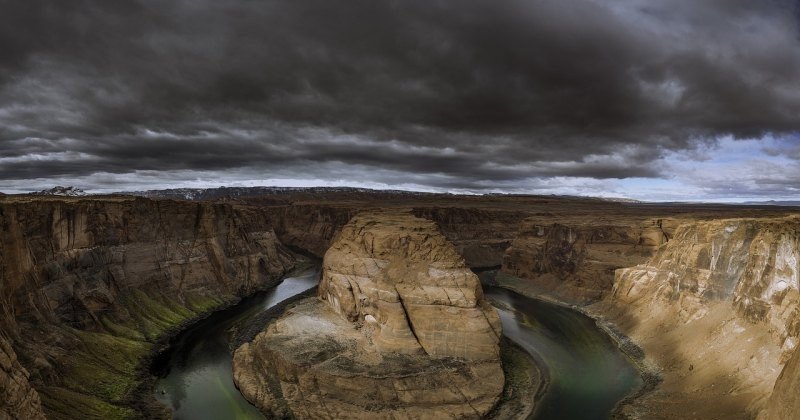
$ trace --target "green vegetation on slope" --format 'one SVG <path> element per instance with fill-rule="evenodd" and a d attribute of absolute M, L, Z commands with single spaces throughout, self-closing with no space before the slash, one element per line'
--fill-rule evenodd
<path fill-rule="evenodd" d="M 124 419 L 142 417 L 140 413 L 130 407 L 137 391 L 145 379 L 140 374 L 143 364 L 160 346 L 165 338 L 181 327 L 212 311 L 228 305 L 236 299 L 232 296 L 223 297 L 210 297 L 197 294 L 187 295 L 183 302 L 164 296 L 152 296 L 140 290 L 130 290 L 121 305 L 128 310 L 99 317 L 102 331 L 85 331 L 64 327 L 62 332 L 75 338 L 80 344 L 72 350 L 67 363 L 59 368 L 60 386 L 48 386 L 39 388 L 45 410 L 49 418 L 83 418 Z"/>

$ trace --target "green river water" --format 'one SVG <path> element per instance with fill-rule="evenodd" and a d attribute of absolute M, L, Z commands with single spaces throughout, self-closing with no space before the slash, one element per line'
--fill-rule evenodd
<path fill-rule="evenodd" d="M 546 392 L 538 404 L 534 419 L 606 419 L 616 403 L 642 384 L 636 369 L 592 319 L 574 310 L 523 296 L 505 289 L 486 286 L 486 295 L 497 307 L 503 323 L 504 333 L 545 365 L 550 381 Z M 232 381 L 230 342 L 234 328 L 282 301 L 315 286 L 319 277 L 318 269 L 311 269 L 301 274 L 289 277 L 273 289 L 244 300 L 232 308 L 215 313 L 184 331 L 174 339 L 170 350 L 163 355 L 155 372 L 159 377 L 155 387 L 156 398 L 173 410 L 175 419 L 260 419 L 265 418 L 239 394 Z"/>

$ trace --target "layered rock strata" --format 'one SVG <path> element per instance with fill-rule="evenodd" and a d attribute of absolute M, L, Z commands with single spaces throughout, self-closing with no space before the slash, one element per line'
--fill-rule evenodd
<path fill-rule="evenodd" d="M 795 350 L 800 330 L 798 307 L 800 300 L 800 220 L 796 218 L 775 219 L 736 219 L 689 223 L 678 228 L 673 238 L 645 263 L 634 267 L 617 270 L 612 299 L 614 309 L 601 309 L 642 345 L 646 351 L 664 370 L 664 383 L 654 392 L 636 401 L 628 410 L 645 415 L 662 412 L 680 401 L 683 409 L 703 418 L 732 418 L 753 417 L 768 407 L 771 413 L 785 413 L 800 409 L 797 398 L 787 396 L 797 388 Z M 782 397 L 766 404 L 773 387 Z M 791 358 L 793 362 L 783 366 Z"/>
<path fill-rule="evenodd" d="M 29 384 L 29 374 L 19 363 L 12 347 L 4 338 L 0 337 L 0 419 L 20 418 L 27 419 L 44 419 L 45 417 L 42 409 L 39 395 Z"/>
<path fill-rule="evenodd" d="M 344 224 L 360 211 L 380 208 L 409 210 L 416 216 L 434 221 L 448 240 L 452 242 L 470 268 L 503 267 L 505 273 L 530 280 L 544 292 L 553 293 L 565 300 L 575 303 L 597 300 L 610 292 L 615 269 L 643 263 L 652 255 L 658 245 L 669 239 L 679 224 L 692 221 L 747 217 L 759 218 L 782 217 L 795 210 L 776 206 L 752 206 L 628 203 L 588 198 L 502 195 L 466 196 L 439 194 L 402 194 L 374 191 L 327 191 L 319 190 L 290 193 L 279 196 L 242 198 L 246 202 L 267 208 L 280 239 L 286 244 L 322 257 Z M 576 260 L 553 258 L 560 248 L 576 247 L 575 254 L 584 256 L 577 265 Z M 547 266 L 537 266 L 542 259 L 551 260 Z M 549 242 L 545 250 L 541 249 L 544 242 Z"/>
<path fill-rule="evenodd" d="M 244 395 L 266 413 L 281 415 L 289 413 L 301 418 L 479 418 L 493 407 L 503 389 L 504 378 L 499 359 L 500 319 L 485 299 L 477 277 L 465 266 L 462 258 L 431 221 L 396 212 L 377 212 L 356 215 L 341 231 L 325 256 L 319 297 L 301 302 L 250 342 L 237 349 L 234 356 L 234 379 Z"/>
<path fill-rule="evenodd" d="M 543 291 L 553 293 L 566 300 L 580 302 L 598 300 L 611 290 L 616 269 L 630 266 L 646 261 L 662 243 L 666 243 L 673 234 L 678 223 L 673 219 L 594 220 L 568 224 L 547 222 L 537 217 L 524 221 L 517 235 L 504 253 L 502 271 L 508 274 L 526 279 Z"/>
<path fill-rule="evenodd" d="M 795 418 L 800 410 L 800 352 L 795 351 L 782 370 L 776 382 L 771 395 L 765 407 L 759 414 L 759 420 L 781 420 Z"/>
<path fill-rule="evenodd" d="M 412 201 L 393 205 L 403 209 L 410 210 L 415 216 L 434 221 L 439 227 L 443 235 L 451 242 L 469 267 L 483 267 L 500 266 L 504 252 L 516 234 L 519 222 L 524 218 L 524 213 L 519 210 L 466 208 L 455 206 L 434 206 L 409 208 Z M 352 216 L 365 209 L 373 208 L 387 204 L 379 201 L 371 203 L 327 203 L 299 204 L 283 207 L 273 207 L 269 209 L 276 231 L 283 243 L 323 258 L 335 237 Z"/>
<path fill-rule="evenodd" d="M 30 374 L 30 383 L 38 391 L 48 417 L 120 418 L 138 416 L 131 399 L 138 384 L 137 371 L 140 362 L 166 332 L 207 312 L 274 284 L 293 264 L 294 258 L 278 241 L 266 217 L 258 211 L 226 205 L 124 198 L 86 199 L 60 198 L 9 198 L 0 203 L 0 272 L 3 281 L 0 290 L 0 324 L 21 364 Z M 18 391 L 20 398 L 28 399 L 24 385 Z M 25 374 L 14 377 L 24 382 Z"/>
<path fill-rule="evenodd" d="M 439 227 L 446 238 L 453 243 L 457 251 L 464 259 L 467 266 L 474 268 L 496 267 L 501 265 L 505 251 L 518 231 L 520 223 L 526 214 L 520 210 L 502 209 L 464 208 L 450 206 L 446 207 L 416 207 L 411 211 L 415 216 L 434 221 Z"/>

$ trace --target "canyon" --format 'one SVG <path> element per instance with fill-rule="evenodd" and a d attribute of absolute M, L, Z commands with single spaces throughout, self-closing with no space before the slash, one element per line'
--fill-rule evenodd
<path fill-rule="evenodd" d="M 441 235 L 433 222 L 400 212 L 359 213 L 343 227 L 324 257 L 322 278 L 317 298 L 310 298 L 296 305 L 251 342 L 241 346 L 234 354 L 234 379 L 244 395 L 262 410 L 275 416 L 292 415 L 299 418 L 480 418 L 492 409 L 503 391 L 504 377 L 500 362 L 499 344 L 502 331 L 498 314 L 485 299 L 477 276 L 468 269 L 454 247 Z"/>
<path fill-rule="evenodd" d="M 480 414 L 493 406 L 503 382 L 491 341 L 498 337 L 495 322 L 469 326 L 483 338 L 466 346 L 427 338 L 443 328 L 426 310 L 470 312 L 459 317 L 478 321 L 485 305 L 467 268 L 497 268 L 496 284 L 533 296 L 572 306 L 592 316 L 620 340 L 646 373 L 656 378 L 645 391 L 620 403 L 616 414 L 633 418 L 783 418 L 797 409 L 798 369 L 798 221 L 795 209 L 779 207 L 628 203 L 595 199 L 508 195 L 468 196 L 318 189 L 189 200 L 118 195 L 97 197 L 7 196 L 0 198 L 0 268 L 2 275 L 0 327 L 0 418 L 96 418 L 169 417 L 147 391 L 150 381 L 144 367 L 172 333 L 213 311 L 273 285 L 306 259 L 326 259 L 319 296 L 294 305 L 235 357 L 237 367 L 258 363 L 261 369 L 238 369 L 239 389 L 256 405 L 279 413 L 296 410 L 299 403 L 284 392 L 247 391 L 282 388 L 266 376 L 254 375 L 274 368 L 286 383 L 324 376 L 342 386 L 325 391 L 346 401 L 347 383 L 335 382 L 323 351 L 291 352 L 304 341 L 302 325 L 323 321 L 336 335 L 315 337 L 344 360 L 358 361 L 335 368 L 348 372 L 372 362 L 377 370 L 360 372 L 367 377 L 397 368 L 379 356 L 387 352 L 409 358 L 434 355 L 449 358 L 447 376 L 421 361 L 409 365 L 459 389 L 471 391 Z M 363 233 L 368 223 L 438 231 L 441 235 L 426 234 L 444 254 L 403 254 L 397 272 L 414 273 L 420 285 L 436 285 L 421 294 L 397 285 L 386 290 L 371 278 L 398 278 L 394 266 L 366 263 L 377 258 Z M 433 397 L 432 405 L 459 400 L 458 391 Z M 341 411 L 364 407 L 365 402 L 350 399 Z M 460 294 L 439 283 L 439 275 L 459 286 Z M 447 260 L 451 264 L 426 271 L 414 264 L 440 264 Z M 283 352 L 270 351 L 266 343 L 283 343 Z M 378 378 L 369 389 L 389 389 Z M 311 395 L 318 391 L 296 386 Z M 466 408 L 463 397 L 455 406 Z"/>
<path fill-rule="evenodd" d="M 269 288 L 298 261 L 278 240 L 268 223 L 255 212 L 227 205 L 127 198 L 89 199 L 24 198 L 4 199 L 0 208 L 3 219 L 0 245 L 2 284 L 0 297 L 3 352 L 3 400 L 8 407 L 0 406 L 5 416 L 63 418 L 120 418 L 162 414 L 156 404 L 142 400 L 139 388 L 147 381 L 140 373 L 142 365 L 169 332 L 256 291 Z"/>

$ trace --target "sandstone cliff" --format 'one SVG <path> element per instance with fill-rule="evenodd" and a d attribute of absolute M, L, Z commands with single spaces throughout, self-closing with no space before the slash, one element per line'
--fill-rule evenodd
<path fill-rule="evenodd" d="M 446 207 L 414 207 L 411 212 L 416 216 L 431 220 L 437 224 L 447 239 L 454 244 L 455 248 L 464 259 L 467 266 L 474 268 L 494 267 L 502 265 L 504 252 L 518 232 L 520 223 L 525 218 L 525 212 L 515 209 L 469 208 L 462 208 L 454 206 Z"/>
<path fill-rule="evenodd" d="M 335 236 L 358 210 L 348 206 L 338 206 L 314 204 L 307 205 L 293 205 L 268 208 L 275 227 L 275 231 L 283 243 L 322 258 L 329 247 Z"/>
<path fill-rule="evenodd" d="M 460 357 L 470 359 L 496 359 L 499 353 L 498 344 L 501 329 L 498 315 L 484 298 L 478 278 L 464 264 L 452 245 L 440 234 L 434 223 L 405 214 L 386 213 L 358 215 L 343 228 L 335 243 L 326 254 L 319 294 L 334 310 L 353 322 L 364 323 L 370 330 L 371 339 L 381 350 L 414 353 L 421 350 L 430 355 Z"/>
<path fill-rule="evenodd" d="M 584 302 L 600 299 L 611 289 L 616 269 L 644 262 L 662 244 L 669 240 L 677 224 L 674 219 L 628 219 L 568 220 L 554 224 L 549 218 L 533 217 L 523 222 L 519 231 L 503 257 L 503 273 L 526 279 L 535 287 L 569 301 Z"/>
<path fill-rule="evenodd" d="M 617 271 L 612 300 L 616 309 L 601 309 L 644 346 L 646 353 L 664 369 L 665 381 L 656 391 L 636 401 L 629 410 L 647 414 L 666 410 L 671 401 L 680 401 L 684 409 L 704 418 L 737 418 L 754 416 L 763 409 L 784 363 L 794 353 L 798 337 L 798 290 L 800 222 L 797 218 L 776 219 L 734 219 L 688 223 L 678 228 L 673 238 L 646 263 Z M 796 373 L 787 373 L 777 388 L 780 392 L 796 387 Z"/>
<path fill-rule="evenodd" d="M 124 198 L 90 199 L 9 198 L 0 203 L 0 273 L 2 277 L 0 322 L 22 364 L 30 373 L 30 383 L 38 390 L 48 417 L 82 417 L 105 418 L 137 416 L 132 399 L 140 360 L 150 352 L 155 342 L 170 330 L 206 312 L 273 284 L 293 263 L 294 257 L 279 243 L 266 217 L 258 211 L 224 205 Z"/>
<path fill-rule="evenodd" d="M 760 414 L 758 418 L 768 420 L 781 420 L 795 418 L 800 410 L 800 352 L 795 351 L 790 359 L 782 370 L 776 382 L 772 393 L 766 405 L 766 407 Z"/>
<path fill-rule="evenodd" d="M 0 337 L 0 419 L 14 418 L 31 419 L 41 419 L 45 418 L 38 393 L 31 388 L 28 380 L 29 374 L 18 362 L 15 352 L 4 338 Z"/>
<path fill-rule="evenodd" d="M 454 206 L 421 206 L 409 207 L 410 202 L 392 203 L 325 203 L 301 203 L 288 206 L 273 206 L 268 209 L 277 233 L 283 243 L 318 256 L 322 258 L 341 228 L 356 214 L 364 209 L 386 207 L 396 207 L 402 211 L 408 210 L 416 216 L 434 221 L 448 240 L 453 243 L 469 267 L 485 267 L 498 266 L 502 263 L 503 253 L 517 232 L 519 222 L 523 219 L 525 213 L 518 210 L 469 208 Z"/>
<path fill-rule="evenodd" d="M 282 242 L 294 248 L 307 251 L 321 258 L 336 235 L 352 216 L 364 210 L 375 209 L 409 210 L 416 216 L 434 221 L 464 259 L 467 266 L 474 268 L 502 267 L 506 274 L 527 279 L 544 292 L 553 293 L 570 302 L 584 302 L 597 300 L 610 292 L 615 269 L 640 264 L 652 255 L 657 246 L 670 238 L 679 224 L 692 221 L 740 217 L 764 218 L 786 216 L 792 209 L 770 206 L 763 207 L 702 204 L 642 204 L 573 197 L 498 195 L 476 196 L 462 196 L 445 194 L 396 194 L 391 192 L 341 191 L 316 189 L 286 194 L 244 198 L 245 202 L 265 207 Z"/>
<path fill-rule="evenodd" d="M 236 205 L 125 198 L 0 197 L 0 326 L 52 418 L 68 412 L 85 417 L 120 417 L 136 415 L 129 397 L 137 382 L 130 380 L 139 361 L 167 330 L 267 285 L 293 263 L 282 242 L 322 257 L 344 225 L 360 210 L 373 208 L 409 209 L 415 215 L 435 222 L 471 268 L 504 264 L 504 272 L 526 278 L 541 291 L 552 292 L 576 302 L 609 295 L 613 269 L 644 263 L 660 243 L 675 236 L 676 220 L 690 222 L 699 219 L 743 217 L 775 217 L 796 209 L 696 205 L 641 205 L 562 197 L 349 194 L 340 197 L 318 190 L 255 201 L 229 196 Z M 772 321 L 788 318 L 793 289 L 775 281 L 773 288 L 757 282 L 744 287 L 728 300 L 717 297 L 726 282 L 713 280 L 696 296 L 682 288 L 675 300 L 663 295 L 651 309 L 646 303 L 653 292 L 614 299 L 613 303 L 633 309 L 629 312 L 613 308 L 606 313 L 634 333 L 652 327 L 651 338 L 665 332 L 664 348 L 673 349 L 671 370 L 691 378 L 704 368 L 680 351 L 689 336 L 698 339 L 691 344 L 700 349 L 705 344 L 690 331 L 699 327 L 691 322 L 676 330 L 673 318 L 690 319 L 694 313 L 692 298 L 722 314 L 715 325 L 712 316 L 703 317 L 709 328 L 722 322 L 733 332 L 745 327 L 746 335 L 730 335 L 740 341 L 774 343 L 766 358 L 755 345 L 751 351 L 753 370 L 778 372 L 780 367 L 765 361 L 789 358 L 795 326 Z M 720 380 L 693 383 L 694 389 L 721 389 Z M 662 350 L 654 344 L 646 349 L 652 355 Z M 680 240 L 684 247 L 696 246 L 689 240 Z M 746 327 L 755 322 L 766 329 Z M 21 380 L 25 375 L 5 373 Z M 26 400 L 27 391 L 16 394 Z M 694 276 L 689 269 L 681 276 Z"/>
<path fill-rule="evenodd" d="M 344 226 L 325 256 L 318 299 L 306 300 L 289 311 L 253 341 L 237 349 L 234 358 L 234 377 L 243 394 L 265 412 L 278 415 L 290 412 L 301 418 L 403 418 L 479 417 L 488 412 L 498 400 L 504 381 L 499 359 L 500 320 L 496 312 L 484 298 L 478 279 L 465 265 L 453 246 L 439 232 L 434 223 L 405 213 L 361 213 Z"/>

